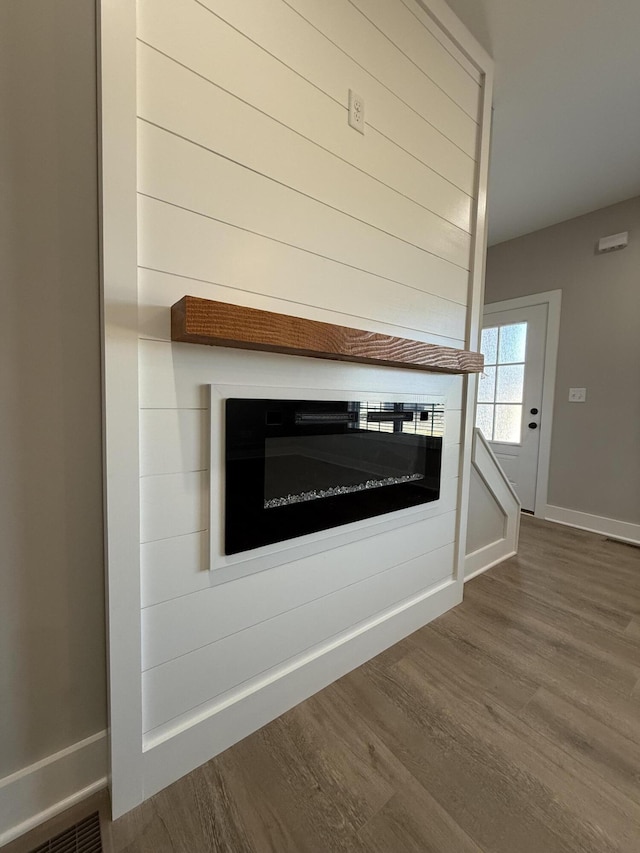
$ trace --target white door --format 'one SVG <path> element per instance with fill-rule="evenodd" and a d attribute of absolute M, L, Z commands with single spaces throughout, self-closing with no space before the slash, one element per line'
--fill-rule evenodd
<path fill-rule="evenodd" d="M 481 346 L 485 361 L 484 372 L 479 379 L 476 424 L 489 442 L 505 473 L 518 495 L 524 510 L 534 512 L 535 503 L 540 431 L 542 423 L 542 412 L 544 365 L 548 310 L 545 304 L 496 311 L 490 304 L 485 306 Z"/>

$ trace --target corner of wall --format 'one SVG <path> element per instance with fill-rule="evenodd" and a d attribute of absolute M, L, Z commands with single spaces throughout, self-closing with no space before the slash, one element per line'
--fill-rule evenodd
<path fill-rule="evenodd" d="M 107 786 L 107 731 L 101 731 L 15 773 L 0 780 L 0 847 L 10 842 Z"/>

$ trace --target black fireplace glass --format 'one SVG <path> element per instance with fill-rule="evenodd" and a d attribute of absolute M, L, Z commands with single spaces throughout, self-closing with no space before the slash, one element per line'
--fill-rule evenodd
<path fill-rule="evenodd" d="M 444 413 L 436 404 L 398 402 L 237 399 L 226 399 L 225 436 L 225 554 L 232 554 L 439 499 Z"/>

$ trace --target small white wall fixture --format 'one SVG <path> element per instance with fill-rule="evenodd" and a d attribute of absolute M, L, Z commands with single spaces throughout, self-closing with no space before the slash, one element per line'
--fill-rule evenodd
<path fill-rule="evenodd" d="M 469 507 L 470 520 L 475 514 L 483 514 L 485 500 L 488 505 L 495 504 L 502 510 L 505 520 L 502 536 L 496 539 L 491 534 L 488 541 L 465 556 L 465 582 L 489 569 L 517 553 L 518 541 L 521 513 L 521 504 L 516 494 L 489 445 L 480 430 L 475 428 L 472 455 L 472 465 L 484 487 L 485 492 L 481 501 L 471 503 Z"/>

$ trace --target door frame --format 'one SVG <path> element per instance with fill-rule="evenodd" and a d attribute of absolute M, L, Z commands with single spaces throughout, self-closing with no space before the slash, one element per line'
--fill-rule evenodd
<path fill-rule="evenodd" d="M 534 513 L 535 517 L 545 517 L 547 504 L 551 448 L 551 444 L 556 373 L 560 326 L 561 301 L 562 291 L 559 289 L 485 304 L 483 314 L 490 314 L 508 310 L 543 305 L 547 305 L 547 325 L 544 358 L 542 404 L 543 417 L 540 432 Z"/>

